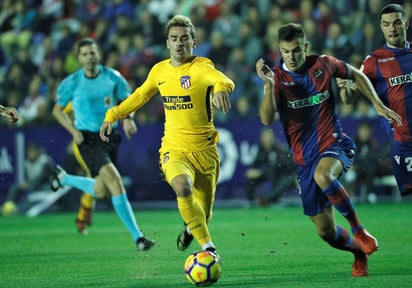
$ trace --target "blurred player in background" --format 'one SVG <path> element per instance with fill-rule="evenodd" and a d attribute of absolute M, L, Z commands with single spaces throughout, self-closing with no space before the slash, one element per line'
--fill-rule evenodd
<path fill-rule="evenodd" d="M 0 115 L 8 120 L 8 121 L 12 122 L 16 122 L 18 121 L 20 117 L 19 114 L 15 108 L 11 107 L 5 107 L 2 105 L 0 105 Z"/>
<path fill-rule="evenodd" d="M 402 6 L 397 4 L 388 4 L 380 11 L 380 27 L 386 41 L 385 45 L 379 49 L 374 51 L 367 56 L 362 64 L 361 69 L 371 81 L 383 103 L 399 114 L 402 118 L 402 125 L 396 125 L 396 123 L 385 121 L 390 135 L 392 166 L 399 190 L 403 196 L 412 194 L 412 92 L 412 49 L 410 43 L 406 39 L 406 32 L 409 27 L 409 21 Z M 338 79 L 337 83 L 340 88 L 341 97 L 352 103 L 358 96 L 360 90 L 356 83 L 352 83 L 344 79 Z"/>
<path fill-rule="evenodd" d="M 126 191 L 119 172 L 114 164 L 116 160 L 121 139 L 118 133 L 112 133 L 110 143 L 103 143 L 99 137 L 99 129 L 107 110 L 126 98 L 130 92 L 129 84 L 116 70 L 100 65 L 100 52 L 97 44 L 93 39 L 85 38 L 79 41 L 77 48 L 79 62 L 82 68 L 65 78 L 58 88 L 56 102 L 53 108 L 53 115 L 62 126 L 73 136 L 74 148 L 74 153 L 79 152 L 90 173 L 94 178 L 71 175 L 58 166 L 51 180 L 51 184 L 53 191 L 65 185 L 74 187 L 84 191 L 93 197 L 100 198 L 111 197 L 114 209 L 136 243 L 138 250 L 149 250 L 155 243 L 145 237 L 136 222 L 132 208 L 127 197 Z M 125 135 L 129 138 L 138 131 L 134 121 L 130 116 L 122 121 Z M 71 101 L 73 109 L 73 122 L 63 110 Z"/>
<path fill-rule="evenodd" d="M 6 201 L 3 205 L 1 211 L 3 215 L 11 215 L 17 213 L 25 213 L 30 206 L 30 202 L 28 199 L 29 194 L 35 191 L 46 190 L 48 186 L 50 174 L 55 164 L 42 147 L 34 143 L 28 143 L 26 147 L 26 157 L 24 161 L 24 174 L 23 181 L 18 181 L 12 184 L 9 189 L 6 197 Z"/>
<path fill-rule="evenodd" d="M 160 164 L 166 180 L 176 193 L 178 209 L 185 224 L 184 228 L 177 240 L 178 250 L 186 250 L 194 237 L 204 250 L 216 252 L 208 227 L 208 222 L 211 218 L 219 170 L 220 161 L 217 148 L 218 134 L 214 126 L 213 117 L 214 112 L 213 104 L 224 113 L 228 112 L 231 107 L 229 95 L 234 89 L 234 82 L 215 68 L 211 60 L 193 55 L 193 50 L 196 46 L 195 29 L 189 18 L 177 15 L 168 22 L 166 27 L 167 47 L 170 52 L 170 59 L 162 61 L 153 66 L 144 83 L 139 87 L 124 101 L 119 105 L 108 110 L 103 124 L 100 129 L 100 136 L 103 141 L 110 143 L 113 124 L 116 120 L 123 119 L 141 107 L 159 92 L 163 101 L 165 115 L 164 134 L 160 151 Z"/>
<path fill-rule="evenodd" d="M 378 250 L 378 241 L 366 231 L 360 221 L 348 193 L 338 179 L 352 165 L 355 149 L 355 143 L 343 131 L 335 110 L 335 99 L 332 94 L 331 77 L 341 77 L 353 79 L 373 104 L 378 114 L 389 120 L 400 121 L 400 117 L 382 104 L 365 75 L 355 68 L 331 56 L 307 55 L 309 44 L 302 26 L 292 23 L 280 27 L 278 31 L 279 41 L 279 46 L 282 57 L 281 63 L 272 70 L 265 63 L 263 59 L 259 59 L 256 64 L 257 74 L 264 82 L 264 93 L 259 110 L 262 123 L 269 126 L 274 120 L 277 111 L 284 128 L 287 139 L 292 151 L 293 159 L 297 166 L 297 173 L 301 198 L 305 215 L 309 216 L 316 227 L 318 235 L 331 246 L 337 249 L 353 252 L 355 258 L 352 271 L 353 276 L 368 276 L 368 255 Z M 344 216 L 352 228 L 353 238 L 349 235 L 348 230 L 336 224 L 333 206 Z"/>
<path fill-rule="evenodd" d="M 250 167 L 246 170 L 245 174 L 246 192 L 250 205 L 253 206 L 258 199 L 257 203 L 260 207 L 267 205 L 271 202 L 277 202 L 283 195 L 286 191 L 296 180 L 294 165 L 290 156 L 290 152 L 287 145 L 278 140 L 274 132 L 271 128 L 265 127 L 260 131 L 260 137 L 258 149 L 256 157 Z M 270 193 L 262 193 L 261 190 L 262 186 L 267 189 Z"/>

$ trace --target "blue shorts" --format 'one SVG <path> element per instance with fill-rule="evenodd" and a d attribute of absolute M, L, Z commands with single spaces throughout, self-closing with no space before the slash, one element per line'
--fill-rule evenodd
<path fill-rule="evenodd" d="M 343 173 L 338 177 L 341 177 L 352 165 L 356 147 L 352 139 L 346 135 L 342 135 L 331 147 L 319 154 L 319 155 L 312 163 L 305 165 L 297 165 L 297 174 L 299 185 L 301 199 L 305 215 L 310 216 L 316 215 L 323 211 L 325 207 L 329 207 L 331 204 L 327 197 L 316 183 L 314 179 L 314 174 L 317 166 L 320 160 L 327 157 L 335 158 L 341 162 L 343 166 Z"/>
<path fill-rule="evenodd" d="M 408 142 L 409 143 L 399 142 L 391 140 L 391 153 L 392 157 L 391 157 L 393 172 L 397 182 L 399 190 L 403 196 L 407 194 L 412 191 L 412 143 Z"/>

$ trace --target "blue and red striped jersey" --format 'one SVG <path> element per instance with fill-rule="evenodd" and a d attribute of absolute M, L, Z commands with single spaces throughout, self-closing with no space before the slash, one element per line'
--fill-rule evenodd
<path fill-rule="evenodd" d="M 306 67 L 303 71 L 296 73 L 288 71 L 283 68 L 283 61 L 274 68 L 275 78 L 275 97 L 280 118 L 284 128 L 286 137 L 293 154 L 293 160 L 300 165 L 306 165 L 312 161 L 335 142 L 343 132 L 341 125 L 336 112 L 336 100 L 333 94 L 331 83 L 332 77 L 337 77 L 348 78 L 348 69 L 345 63 L 332 56 L 322 55 L 307 55 Z"/>
<path fill-rule="evenodd" d="M 377 92 L 383 103 L 402 117 L 402 126 L 396 125 L 393 126 L 393 136 L 395 141 L 404 142 L 410 142 L 412 138 L 412 52 L 409 41 L 404 49 L 393 49 L 386 46 L 374 51 L 366 57 L 362 65 L 361 69 L 368 77 L 372 82 Z"/>

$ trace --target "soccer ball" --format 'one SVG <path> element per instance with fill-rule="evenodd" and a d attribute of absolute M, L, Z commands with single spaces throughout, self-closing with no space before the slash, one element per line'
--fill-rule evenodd
<path fill-rule="evenodd" d="M 10 216 L 18 213 L 18 209 L 16 205 L 13 201 L 6 201 L 1 208 L 1 214 L 4 216 Z"/>
<path fill-rule="evenodd" d="M 196 251 L 189 255 L 186 260 L 184 265 L 185 275 L 188 281 L 192 284 L 196 286 L 202 287 L 209 286 L 213 285 L 219 279 L 222 270 L 220 261 L 218 257 L 214 253 L 207 251 Z"/>

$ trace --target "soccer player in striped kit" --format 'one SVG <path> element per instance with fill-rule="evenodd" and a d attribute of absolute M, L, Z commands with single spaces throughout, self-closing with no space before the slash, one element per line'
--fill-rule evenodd
<path fill-rule="evenodd" d="M 189 18 L 181 15 L 176 15 L 166 24 L 166 44 L 170 54 L 170 58 L 159 62 L 152 67 L 144 83 L 139 87 L 123 102 L 107 111 L 106 116 L 100 130 L 100 136 L 103 141 L 108 142 L 114 121 L 122 119 L 142 106 L 159 92 L 162 98 L 165 115 L 164 133 L 160 150 L 160 166 L 166 180 L 176 193 L 178 209 L 185 225 L 177 240 L 177 248 L 182 251 L 186 250 L 194 238 L 204 251 L 217 252 L 208 228 L 208 222 L 212 216 L 216 187 L 219 174 L 220 159 L 217 148 L 218 133 L 214 126 L 214 106 L 226 113 L 231 107 L 229 96 L 235 86 L 232 80 L 215 68 L 213 62 L 207 58 L 194 56 L 193 50 L 196 46 L 195 28 Z"/>
<path fill-rule="evenodd" d="M 335 99 L 332 91 L 331 82 L 332 77 L 339 77 L 353 79 L 373 104 L 378 114 L 392 121 L 400 121 L 400 116 L 382 104 L 366 76 L 357 69 L 331 56 L 307 55 L 309 44 L 302 26 L 292 23 L 281 26 L 278 32 L 279 38 L 279 46 L 282 57 L 280 64 L 275 67 L 273 71 L 266 65 L 263 59 L 259 59 L 256 64 L 257 75 L 264 81 L 263 96 L 259 110 L 262 123 L 269 126 L 274 120 L 277 111 L 284 128 L 288 143 L 292 151 L 293 160 L 296 164 L 301 199 L 305 215 L 309 216 L 316 227 L 318 235 L 331 246 L 337 249 L 353 252 L 354 256 L 352 275 L 356 277 L 368 275 L 368 255 L 378 250 L 378 241 L 366 231 L 359 219 L 354 206 L 346 190 L 339 181 L 339 177 L 351 166 L 356 148 L 353 140 L 344 133 L 335 110 Z M 346 229 L 336 223 L 333 207 L 345 217 L 350 225 L 353 238 Z"/>
<path fill-rule="evenodd" d="M 370 53 L 365 59 L 360 70 L 364 72 L 371 81 L 383 103 L 399 114 L 402 118 L 402 125 L 396 125 L 396 123 L 386 122 L 390 131 L 391 155 L 392 166 L 399 190 L 403 196 L 412 194 L 412 50 L 410 42 L 406 40 L 406 31 L 409 27 L 409 22 L 401 5 L 397 4 L 388 4 L 380 11 L 380 27 L 386 41 L 384 46 Z M 342 98 L 346 98 L 348 102 L 354 101 L 359 94 L 358 88 L 356 84 L 352 84 L 344 79 L 338 79 L 338 84 Z"/>

